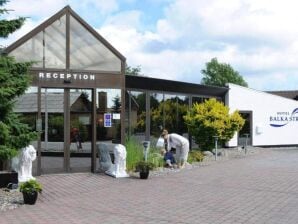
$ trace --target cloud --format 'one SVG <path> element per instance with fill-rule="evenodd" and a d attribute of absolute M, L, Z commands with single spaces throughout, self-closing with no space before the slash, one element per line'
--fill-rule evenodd
<path fill-rule="evenodd" d="M 129 65 L 134 66 L 141 65 L 143 73 L 153 77 L 200 83 L 202 76 L 200 71 L 211 58 L 217 57 L 220 62 L 228 63 L 241 74 L 252 88 L 263 89 L 285 88 L 294 89 L 298 79 L 298 66 L 297 62 L 298 54 L 298 29 L 295 29 L 298 18 L 296 11 L 298 7 L 298 2 L 291 0 L 203 0 L 169 0 L 165 1 L 153 0 L 152 4 L 157 4 L 164 8 L 159 10 L 157 19 L 151 20 L 152 24 L 146 24 L 149 12 L 133 4 L 143 4 L 133 0 L 125 0 L 125 4 L 119 0 L 104 1 L 84 0 L 80 1 L 72 0 L 57 0 L 54 5 L 51 0 L 30 0 L 26 1 L 20 0 L 12 0 L 9 4 L 9 8 L 16 10 L 9 16 L 21 15 L 30 17 L 25 26 L 9 38 L 10 42 L 28 31 L 69 3 L 74 10 L 103 36 L 126 57 Z M 156 14 L 151 16 L 156 19 Z M 155 11 L 150 11 L 150 15 Z"/>

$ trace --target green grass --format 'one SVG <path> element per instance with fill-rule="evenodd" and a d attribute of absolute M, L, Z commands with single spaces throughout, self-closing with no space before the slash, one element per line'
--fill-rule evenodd
<path fill-rule="evenodd" d="M 126 167 L 128 171 L 134 171 L 137 163 L 144 160 L 144 156 L 143 153 L 144 149 L 142 144 L 134 138 L 130 137 L 131 138 L 127 138 L 126 143 L 127 156 L 126 161 Z M 150 149 L 148 155 L 148 162 L 150 162 L 153 164 L 153 168 L 162 167 L 164 166 L 164 162 L 163 157 L 160 153 L 160 150 L 154 147 L 150 147 Z"/>
<path fill-rule="evenodd" d="M 132 137 L 128 138 L 127 137 L 126 144 L 127 155 L 126 160 L 126 167 L 128 171 L 131 171 L 135 170 L 135 164 L 138 162 L 143 160 L 143 147 L 137 140 Z"/>

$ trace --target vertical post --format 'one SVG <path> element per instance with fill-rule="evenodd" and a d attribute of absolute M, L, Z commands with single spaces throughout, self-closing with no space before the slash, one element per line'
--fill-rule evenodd
<path fill-rule="evenodd" d="M 92 89 L 92 111 L 91 115 L 92 125 L 91 130 L 92 128 L 92 133 L 91 150 L 91 172 L 93 172 L 93 174 L 96 170 L 96 139 L 97 134 L 96 131 L 97 131 L 96 128 L 97 122 L 96 115 L 97 117 L 96 108 L 96 96 L 97 96 L 96 92 L 96 88 Z"/>
<path fill-rule="evenodd" d="M 38 86 L 37 103 L 38 108 L 37 119 L 37 130 L 40 134 L 38 139 L 37 152 L 37 175 L 41 175 L 41 139 L 42 125 L 41 108 L 41 88 L 42 87 Z"/>
<path fill-rule="evenodd" d="M 218 150 L 217 147 L 218 140 L 218 136 L 213 136 L 215 139 L 215 161 L 217 161 Z"/>
<path fill-rule="evenodd" d="M 245 133 L 244 136 L 246 137 L 245 144 L 245 154 L 246 156 L 247 152 L 248 138 L 249 134 Z"/>
<path fill-rule="evenodd" d="M 150 146 L 150 141 L 143 141 L 144 153 L 144 158 L 146 162 L 148 158 L 148 154 Z"/>
<path fill-rule="evenodd" d="M 64 92 L 64 170 L 65 172 L 69 172 L 70 168 L 70 89 L 66 89 L 65 87 Z"/>
<path fill-rule="evenodd" d="M 126 97 L 126 93 L 125 82 L 126 84 L 125 75 L 125 65 L 126 65 L 125 61 L 121 63 L 121 74 L 122 78 L 121 87 L 121 113 L 120 117 L 121 117 L 120 123 L 121 129 L 121 144 L 124 145 L 125 145 L 125 114 L 126 116 L 125 109 L 126 102 L 125 97 Z"/>
<path fill-rule="evenodd" d="M 47 88 L 45 88 L 44 102 L 45 106 L 44 104 L 45 112 L 45 150 L 49 149 L 48 148 L 48 112 L 47 97 Z"/>
<path fill-rule="evenodd" d="M 145 140 L 148 141 L 150 140 L 150 95 L 149 91 L 147 91 L 145 92 L 146 98 L 146 125 L 145 136 Z"/>

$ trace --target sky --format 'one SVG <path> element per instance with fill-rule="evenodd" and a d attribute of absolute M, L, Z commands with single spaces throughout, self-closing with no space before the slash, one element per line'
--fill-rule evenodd
<path fill-rule="evenodd" d="M 8 46 L 67 5 L 68 5 L 88 23 L 95 29 L 127 59 L 127 65 L 134 67 L 141 66 L 142 73 L 146 76 L 200 84 L 202 77 L 201 71 L 212 58 L 217 58 L 220 63 L 228 63 L 241 75 L 251 88 L 259 90 L 298 90 L 298 1 L 293 0 L 166 0 L 32 0 L 12 0 L 4 7 L 13 10 L 2 18 L 14 18 L 19 15 L 28 17 L 24 26 L 6 39 L 0 39 L 0 45 Z"/>

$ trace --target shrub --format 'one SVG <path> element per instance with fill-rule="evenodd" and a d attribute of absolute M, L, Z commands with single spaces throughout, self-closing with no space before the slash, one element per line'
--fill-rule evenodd
<path fill-rule="evenodd" d="M 234 136 L 235 132 L 240 130 L 244 124 L 245 120 L 241 117 L 237 110 L 231 114 L 229 112 L 229 108 L 222 103 L 213 98 L 208 100 L 201 104 L 195 103 L 191 109 L 184 118 L 189 131 L 195 139 L 196 143 L 200 146 L 201 150 L 212 150 L 214 147 L 214 136 L 218 136 L 219 144 L 223 144 L 228 141 Z"/>
<path fill-rule="evenodd" d="M 204 158 L 204 156 L 202 152 L 198 150 L 194 150 L 190 152 L 189 151 L 188 161 L 189 163 L 198 162 L 202 162 Z"/>

